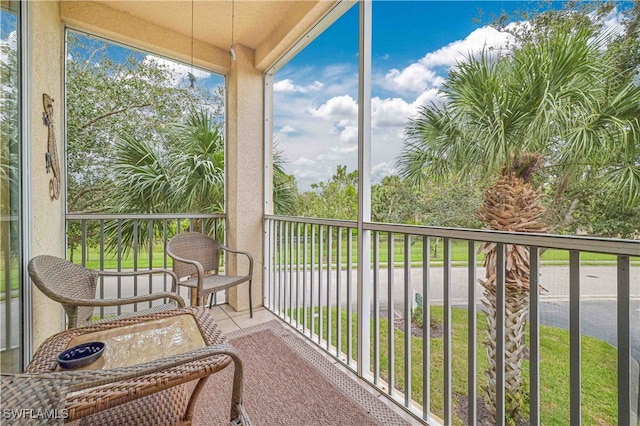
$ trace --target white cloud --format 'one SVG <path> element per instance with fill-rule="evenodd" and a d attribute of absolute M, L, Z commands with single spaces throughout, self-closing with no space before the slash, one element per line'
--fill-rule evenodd
<path fill-rule="evenodd" d="M 302 93 L 306 93 L 319 90 L 323 87 L 323 83 L 316 81 L 309 85 L 305 86 L 295 85 L 291 79 L 284 79 L 274 83 L 273 88 L 274 92 L 279 92 Z"/>
<path fill-rule="evenodd" d="M 391 127 L 404 126 L 405 123 L 408 117 L 414 114 L 416 110 L 414 105 L 408 103 L 404 100 L 400 98 L 390 98 L 382 99 L 378 97 L 373 97 L 371 106 L 372 114 L 372 125 L 375 127 Z"/>
<path fill-rule="evenodd" d="M 625 16 L 615 7 L 610 13 L 603 18 L 603 31 L 608 34 L 618 34 L 625 29 L 621 23 Z"/>
<path fill-rule="evenodd" d="M 372 166 L 371 171 L 371 179 L 373 183 L 377 183 L 381 181 L 384 177 L 392 175 L 397 174 L 396 170 L 393 163 L 386 162 L 382 162 Z"/>
<path fill-rule="evenodd" d="M 351 145 L 351 146 L 335 148 L 332 149 L 332 152 L 342 155 L 343 154 L 348 154 L 357 152 L 359 146 L 355 145 Z"/>
<path fill-rule="evenodd" d="M 401 71 L 394 69 L 390 70 L 385 77 L 387 82 L 388 86 L 394 90 L 399 90 L 405 92 L 418 92 L 426 89 L 430 87 L 436 87 L 440 86 L 444 83 L 445 79 L 437 75 L 434 70 L 428 69 L 423 63 L 414 63 L 405 68 Z"/>
<path fill-rule="evenodd" d="M 358 126 L 348 126 L 340 131 L 340 141 L 347 143 L 357 143 L 358 139 Z M 353 152 L 357 150 L 357 146 L 354 147 L 342 148 L 340 152 L 343 153 Z"/>
<path fill-rule="evenodd" d="M 483 27 L 473 31 L 464 39 L 453 42 L 433 52 L 426 54 L 423 58 L 401 70 L 393 69 L 386 74 L 386 83 L 389 89 L 404 92 L 420 93 L 431 88 L 438 88 L 446 81 L 444 77 L 438 74 L 438 68 L 444 67 L 447 71 L 470 56 L 476 54 L 486 48 L 501 49 L 511 37 L 506 33 L 500 32 L 490 27 Z"/>
<path fill-rule="evenodd" d="M 437 89 L 428 89 L 420 94 L 414 102 L 415 107 L 431 105 L 433 103 L 437 105 L 443 104 L 444 98 L 441 92 Z"/>
<path fill-rule="evenodd" d="M 301 157 L 292 162 L 292 164 L 300 166 L 303 166 L 312 165 L 316 163 L 315 161 L 304 157 Z"/>
<path fill-rule="evenodd" d="M 333 97 L 317 108 L 309 108 L 308 112 L 315 117 L 326 119 L 343 118 L 347 117 L 352 119 L 357 118 L 358 108 L 356 101 L 350 95 L 343 95 L 341 96 Z"/>
<path fill-rule="evenodd" d="M 284 133 L 282 134 L 290 133 L 294 133 L 296 130 L 292 127 L 288 125 L 284 125 L 279 131 L 279 133 Z"/>

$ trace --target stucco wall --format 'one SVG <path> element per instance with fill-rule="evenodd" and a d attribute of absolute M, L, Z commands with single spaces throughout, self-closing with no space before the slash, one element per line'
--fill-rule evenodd
<path fill-rule="evenodd" d="M 250 252 L 254 258 L 253 283 L 253 307 L 260 306 L 263 302 L 262 290 L 263 262 L 263 219 L 264 203 L 263 190 L 264 186 L 263 111 L 263 74 L 254 68 L 254 52 L 242 46 L 236 46 L 237 60 L 233 62 L 231 72 L 227 77 L 228 102 L 227 127 L 228 125 L 226 166 L 227 174 L 227 210 L 228 226 L 227 241 L 230 246 Z M 229 303 L 235 309 L 241 311 L 249 309 L 247 283 L 229 290 Z M 245 266 L 229 262 L 232 272 Z"/>
<path fill-rule="evenodd" d="M 61 190 L 59 199 L 53 201 L 49 193 L 49 182 L 53 173 L 46 174 L 45 155 L 47 151 L 48 131 L 42 120 L 43 106 L 43 92 L 54 98 L 54 122 L 58 156 L 61 171 L 64 170 L 62 143 L 63 113 L 64 104 L 63 93 L 63 32 L 60 20 L 58 2 L 49 1 L 43 2 L 29 2 L 30 54 L 31 69 L 28 75 L 31 99 L 30 123 L 31 141 L 26 141 L 31 150 L 31 204 L 32 208 L 31 227 L 31 246 L 32 256 L 47 254 L 64 257 L 64 179 L 61 180 Z M 32 343 L 34 351 L 45 338 L 63 329 L 64 314 L 60 304 L 52 301 L 33 286 L 32 309 Z"/>
<path fill-rule="evenodd" d="M 46 1 L 28 2 L 30 9 L 31 47 L 30 51 L 31 69 L 29 81 L 32 99 L 31 114 L 31 181 L 32 228 L 31 255 L 49 254 L 64 257 L 65 229 L 64 219 L 65 179 L 61 180 L 61 191 L 59 200 L 52 200 L 49 194 L 49 181 L 52 175 L 46 173 L 44 157 L 47 150 L 47 128 L 42 122 L 42 95 L 47 92 L 54 100 L 54 121 L 60 167 L 64 174 L 63 128 L 64 40 L 64 22 L 143 47 L 147 47 L 139 33 L 121 32 L 118 37 L 106 30 L 104 21 L 93 22 L 89 17 L 96 14 L 86 11 L 86 3 Z M 228 122 L 227 178 L 228 242 L 230 246 L 249 251 L 254 257 L 253 307 L 262 306 L 263 242 L 264 175 L 263 124 L 263 73 L 255 68 L 255 51 L 238 44 L 237 49 L 237 61 L 230 63 L 227 52 L 215 65 L 210 62 L 200 61 L 203 66 L 225 72 L 225 65 L 231 65 L 231 71 L 227 74 L 228 104 L 227 118 Z M 32 301 L 32 344 L 34 350 L 48 337 L 64 328 L 64 313 L 60 305 L 47 298 L 34 287 Z M 247 310 L 249 306 L 247 283 L 230 291 L 230 305 L 238 310 Z M 121 14 L 118 19 L 107 20 L 117 29 L 136 27 L 123 22 Z M 153 33 L 160 38 L 153 41 L 158 44 L 176 35 L 169 35 L 158 30 Z M 169 43 L 170 51 L 189 51 L 187 42 L 175 47 Z M 229 265 L 231 272 L 246 268 L 245 264 L 237 265 L 232 261 Z M 195 49 L 197 58 L 200 49 Z M 91 22 L 83 22 L 82 17 Z"/>

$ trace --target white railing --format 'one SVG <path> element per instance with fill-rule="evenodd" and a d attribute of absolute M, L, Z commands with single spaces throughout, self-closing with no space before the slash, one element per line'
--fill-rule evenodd
<path fill-rule="evenodd" d="M 67 255 L 69 260 L 92 269 L 121 271 L 128 270 L 144 270 L 158 268 L 171 269 L 171 260 L 165 252 L 165 248 L 169 240 L 177 233 L 187 231 L 203 232 L 224 242 L 225 215 L 217 214 L 67 214 Z M 166 275 L 159 274 L 152 277 L 139 278 L 135 277 L 100 277 L 96 294 L 100 298 L 113 298 L 125 296 L 139 295 L 170 290 L 170 282 Z M 112 315 L 121 315 L 123 311 L 143 309 L 151 306 L 153 302 L 145 302 L 144 306 L 101 308 L 97 315 L 101 318 Z M 191 294 L 182 287 L 180 293 L 189 302 Z M 163 302 L 156 300 L 155 304 Z"/>
<path fill-rule="evenodd" d="M 0 217 L 0 232 L 3 236 L 2 241 L 0 265 L 0 279 L 2 290 L 0 294 L 0 314 L 3 330 L 0 341 L 0 349 L 3 359 L 9 360 L 15 358 L 11 351 L 19 351 L 21 343 L 20 336 L 20 314 L 22 307 L 22 294 L 17 285 L 20 281 L 20 269 L 19 258 L 20 248 L 18 235 L 20 227 L 20 217 L 13 215 Z M 1 366 L 9 368 L 14 366 L 8 361 Z"/>
<path fill-rule="evenodd" d="M 547 390 L 541 387 L 541 340 L 545 339 L 545 323 L 568 330 L 566 355 L 569 374 L 565 386 L 570 397 L 567 406 L 555 409 L 566 424 L 583 424 L 582 410 L 594 396 L 582 381 L 583 369 L 582 342 L 584 335 L 590 334 L 617 346 L 617 414 L 614 424 L 634 424 L 637 418 L 640 347 L 638 329 L 640 310 L 630 304 L 640 301 L 640 245 L 637 241 L 565 236 L 540 235 L 369 223 L 365 223 L 362 230 L 370 244 L 370 282 L 357 284 L 359 264 L 369 264 L 357 259 L 357 246 L 365 237 L 357 234 L 357 222 L 287 217 L 267 216 L 265 220 L 265 306 L 422 422 L 430 424 L 476 423 L 479 418 L 478 398 L 483 396 L 480 384 L 485 371 L 479 367 L 482 360 L 477 354 L 484 327 L 477 319 L 481 310 L 482 288 L 477 281 L 486 275 L 479 250 L 481 242 L 495 243 L 498 249 L 497 302 L 496 353 L 496 418 L 504 425 L 505 411 L 505 246 L 510 245 L 524 246 L 530 251 L 530 276 L 528 344 L 529 356 L 526 420 L 530 424 L 550 424 L 541 408 L 548 397 Z M 605 331 L 588 329 L 595 319 L 586 315 L 612 314 L 612 325 L 605 326 Z M 417 301 L 424 306 L 422 330 L 418 330 L 410 322 Z M 453 381 L 454 371 L 466 365 L 464 391 Z M 442 338 L 435 339 L 430 320 L 438 317 Z M 468 403 L 464 420 L 455 405 L 462 397 Z M 467 333 L 455 328 L 461 314 Z M 460 347 L 454 332 L 464 335 L 464 347 Z M 358 342 L 368 347 L 365 351 L 357 351 Z M 421 331 L 423 338 L 410 337 L 415 331 Z M 362 300 L 371 300 L 370 306 L 362 306 Z M 545 288 L 545 292 L 537 291 L 539 285 Z M 354 318 L 359 311 L 364 318 Z"/>

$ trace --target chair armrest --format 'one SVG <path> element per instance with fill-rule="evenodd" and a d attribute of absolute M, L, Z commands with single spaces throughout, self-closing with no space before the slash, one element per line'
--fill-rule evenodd
<path fill-rule="evenodd" d="M 132 366 L 103 370 L 64 371 L 36 373 L 10 374 L 1 374 L 3 401 L 3 408 L 11 408 L 15 409 L 39 407 L 63 410 L 65 403 L 65 397 L 69 393 L 131 379 L 165 370 L 215 355 L 226 355 L 232 357 L 237 369 L 242 369 L 242 364 L 235 350 L 228 344 L 210 346 Z M 65 419 L 58 419 L 58 423 L 62 424 Z M 20 424 L 18 418 L 15 424 Z"/>
<path fill-rule="evenodd" d="M 224 245 L 221 245 L 221 249 L 222 249 L 228 252 L 245 255 L 248 259 L 249 263 L 249 269 L 248 276 L 252 277 L 253 273 L 253 258 L 251 254 L 249 252 L 230 248 Z"/>
<path fill-rule="evenodd" d="M 87 382 L 79 381 L 68 388 L 69 391 L 77 391 L 110 383 L 116 381 L 121 381 L 153 373 L 182 365 L 186 363 L 217 355 L 227 355 L 233 358 L 237 358 L 238 356 L 234 348 L 228 344 L 217 344 L 208 346 L 183 353 L 131 366 L 114 368 L 115 369 L 54 372 L 48 374 L 54 375 L 58 373 L 73 377 L 92 379 Z"/>
<path fill-rule="evenodd" d="M 180 262 L 194 265 L 197 271 L 198 283 L 198 287 L 201 291 L 203 284 L 203 278 L 205 274 L 204 268 L 201 263 L 195 260 L 183 258 L 174 254 L 174 253 L 167 249 L 167 253 L 174 261 L 178 261 Z M 178 283 L 179 285 L 179 280 Z"/>
<path fill-rule="evenodd" d="M 145 302 L 165 298 L 172 299 L 176 301 L 179 307 L 185 307 L 184 299 L 178 294 L 173 292 L 159 292 L 150 294 L 126 297 L 115 299 L 84 299 L 70 298 L 62 296 L 57 297 L 60 303 L 76 306 L 92 306 L 96 307 L 101 306 L 114 306 L 131 304 Z"/>
<path fill-rule="evenodd" d="M 176 287 L 178 279 L 176 274 L 172 270 L 166 269 L 157 268 L 155 269 L 146 270 L 126 271 L 109 271 L 97 270 L 98 276 L 106 276 L 117 277 L 132 276 L 149 275 L 161 273 L 168 274 L 172 277 L 172 291 L 176 292 L 177 287 Z"/>

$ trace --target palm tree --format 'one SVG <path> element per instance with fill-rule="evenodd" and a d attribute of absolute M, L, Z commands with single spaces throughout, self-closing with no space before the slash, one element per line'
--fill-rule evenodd
<path fill-rule="evenodd" d="M 224 140 L 221 122 L 217 120 L 211 112 L 206 110 L 191 110 L 183 123 L 175 124 L 167 141 L 151 141 L 128 134 L 118 139 L 115 144 L 115 163 L 113 168 L 115 177 L 114 199 L 120 202 L 113 208 L 116 213 L 224 213 Z M 135 239 L 143 247 L 148 240 L 148 222 L 143 221 L 138 224 L 137 239 L 132 222 L 128 222 L 118 231 L 118 223 L 108 223 L 106 227 L 109 242 L 108 246 L 112 249 L 117 246 L 117 234 L 122 234 L 120 243 L 127 249 L 131 248 Z M 161 229 L 155 231 L 161 233 Z"/>
<path fill-rule="evenodd" d="M 273 173 L 272 177 L 274 212 L 277 215 L 295 215 L 297 203 L 298 195 L 299 194 L 295 179 L 292 175 L 288 175 L 285 170 L 286 160 L 283 151 L 278 148 L 277 142 L 274 142 L 273 151 Z"/>
<path fill-rule="evenodd" d="M 556 189 L 552 200 L 559 200 L 570 184 L 588 175 L 606 181 L 612 198 L 622 198 L 627 206 L 638 205 L 640 198 L 640 89 L 629 76 L 620 73 L 608 56 L 605 37 L 596 35 L 592 29 L 570 28 L 566 26 L 533 41 L 528 42 L 503 55 L 486 50 L 477 57 L 471 57 L 452 71 L 442 90 L 444 104 L 425 107 L 407 124 L 405 145 L 398 160 L 401 175 L 416 185 L 427 177 L 478 176 L 496 181 L 486 191 L 477 215 L 488 228 L 502 231 L 539 233 L 548 231 L 543 219 L 541 182 Z M 523 400 L 521 366 L 526 350 L 524 337 L 528 306 L 529 276 L 529 252 L 524 246 L 506 246 L 506 377 L 506 413 L 516 420 Z M 495 418 L 496 290 L 496 246 L 485 243 L 480 249 L 485 253 L 486 278 L 482 279 L 488 321 L 486 346 L 490 365 L 487 371 L 489 408 Z"/>
<path fill-rule="evenodd" d="M 224 160 L 225 146 L 222 125 L 209 111 L 192 111 L 184 124 L 176 126 L 178 136 L 172 150 L 171 166 L 174 177 L 174 202 L 171 207 L 173 211 L 196 213 L 222 213 L 224 209 Z"/>
<path fill-rule="evenodd" d="M 116 186 L 114 199 L 120 202 L 115 211 L 121 213 L 206 213 L 216 214 L 224 212 L 225 145 L 222 124 L 210 110 L 190 110 L 183 123 L 173 125 L 168 140 L 151 141 L 128 134 L 118 139 L 115 145 L 116 158 L 114 168 Z M 280 150 L 275 149 L 273 158 L 274 168 L 273 182 L 275 214 L 290 214 L 294 211 L 298 192 L 293 178 L 284 172 L 285 161 Z M 130 249 L 135 238 L 133 224 L 129 222 L 120 231 L 121 245 Z M 109 248 L 117 247 L 118 223 L 109 223 L 106 228 L 109 237 Z M 148 233 L 148 223 L 142 221 L 137 232 L 139 245 L 144 246 Z M 222 228 L 216 232 L 221 235 Z"/>

